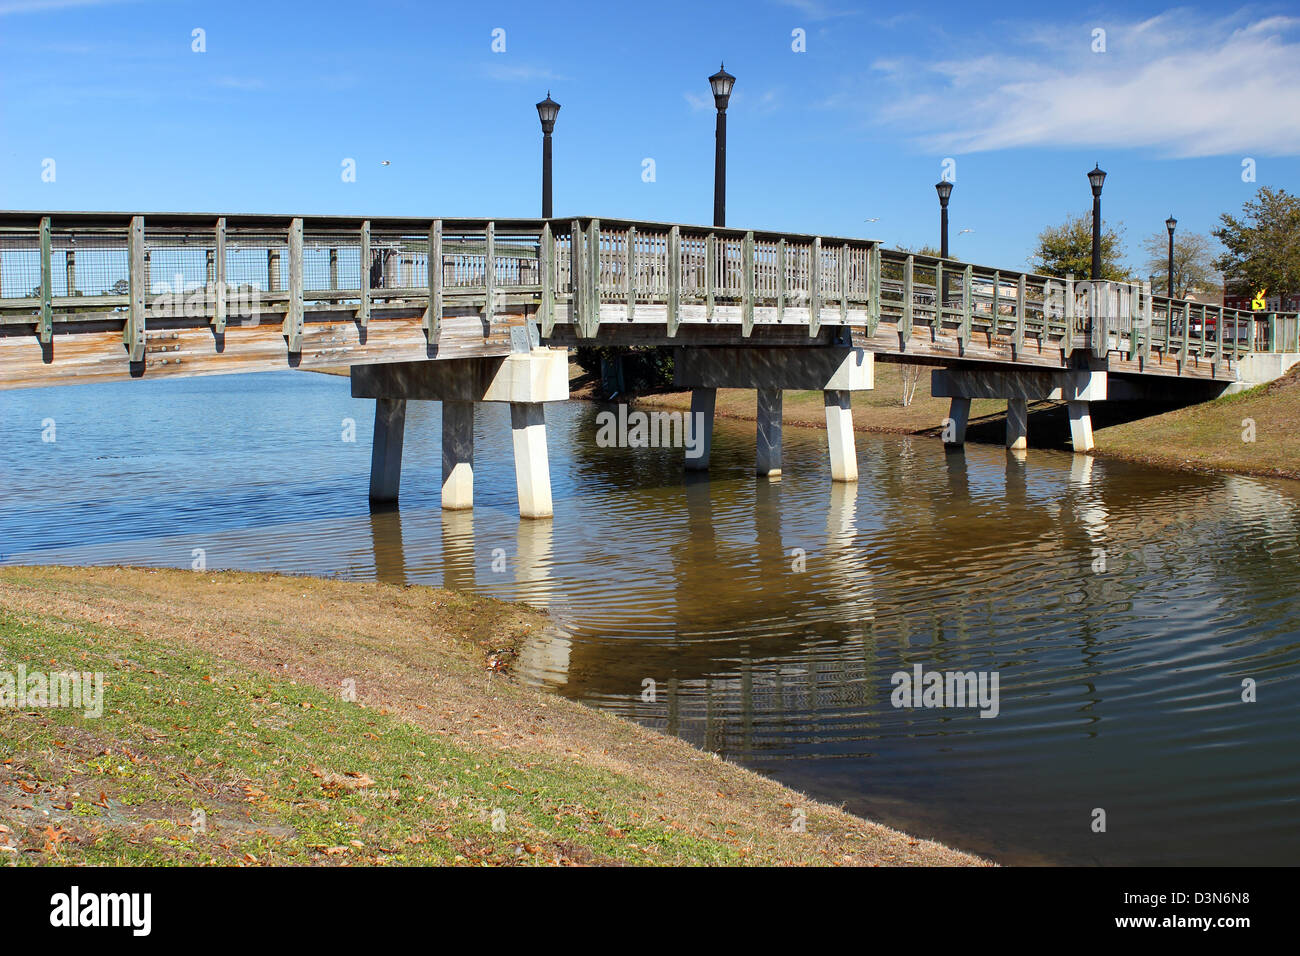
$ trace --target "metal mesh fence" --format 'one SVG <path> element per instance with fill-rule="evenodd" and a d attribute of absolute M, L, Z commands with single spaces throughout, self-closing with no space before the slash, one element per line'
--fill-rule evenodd
<path fill-rule="evenodd" d="M 346 233 L 310 234 L 304 236 L 303 251 L 303 287 L 305 292 L 356 290 L 361 288 L 361 248 L 359 232 Z"/>
<path fill-rule="evenodd" d="M 40 295 L 41 271 L 39 231 L 33 230 L 29 232 L 8 232 L 0 236 L 0 298 L 21 298 L 36 297 Z"/>
<path fill-rule="evenodd" d="M 428 290 L 428 253 L 429 245 L 427 235 L 409 235 L 372 233 L 371 241 L 370 286 L 371 290 Z"/>
<path fill-rule="evenodd" d="M 288 277 L 288 236 L 277 234 L 228 233 L 226 247 L 226 286 L 228 290 L 248 288 L 269 292 L 282 292 L 287 289 Z"/>
<path fill-rule="evenodd" d="M 205 287 L 214 279 L 215 239 L 211 233 L 202 234 L 150 232 L 146 225 L 145 248 L 146 287 L 151 295 L 182 292 Z"/>
<path fill-rule="evenodd" d="M 75 296 L 126 295 L 128 290 L 128 257 L 126 236 L 64 233 L 55 231 L 51 236 L 51 293 L 53 297 Z M 39 252 L 37 266 L 37 284 L 39 284 Z"/>

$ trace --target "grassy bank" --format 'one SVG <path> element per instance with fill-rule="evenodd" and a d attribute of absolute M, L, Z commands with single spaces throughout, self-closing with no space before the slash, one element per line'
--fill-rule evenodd
<path fill-rule="evenodd" d="M 103 716 L 33 706 L 0 709 L 0 861 L 5 863 L 120 864 L 968 864 L 973 857 L 860 820 L 656 732 L 517 684 L 508 671 L 515 649 L 549 622 L 526 608 L 436 589 L 253 574 L 107 568 L 0 568 L 0 671 L 103 672 Z M 791 829 L 798 812 L 806 813 L 806 833 Z"/>
<path fill-rule="evenodd" d="M 1256 475 L 1300 478 L 1300 437 L 1295 426 L 1300 419 L 1300 367 L 1277 380 L 1250 390 L 1148 418 L 1104 428 L 1096 433 L 1097 454 L 1120 457 L 1164 466 L 1219 470 Z"/>

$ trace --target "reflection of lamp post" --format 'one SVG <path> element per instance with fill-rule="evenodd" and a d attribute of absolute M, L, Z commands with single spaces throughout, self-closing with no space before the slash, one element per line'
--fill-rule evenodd
<path fill-rule="evenodd" d="M 948 209 L 949 201 L 953 188 L 953 183 L 946 180 L 942 180 L 935 185 L 941 208 L 941 237 L 940 250 L 941 258 L 947 259 L 949 254 L 948 233 Z"/>
<path fill-rule="evenodd" d="M 735 79 L 720 66 L 719 71 L 709 77 L 710 84 L 717 110 L 715 142 L 714 226 L 725 226 L 726 161 L 726 110 Z"/>
<path fill-rule="evenodd" d="M 1172 299 L 1174 296 L 1174 236 L 1177 220 L 1171 215 L 1165 222 L 1169 234 L 1168 255 L 1168 296 Z"/>
<path fill-rule="evenodd" d="M 1095 168 L 1087 174 L 1091 186 L 1093 197 L 1092 246 L 1091 279 L 1096 280 L 1101 280 L 1101 196 L 1102 188 L 1107 174 L 1095 164 Z"/>
<path fill-rule="evenodd" d="M 561 105 L 552 100 L 548 91 L 546 99 L 536 104 L 537 109 L 543 132 L 542 209 L 542 218 L 552 218 L 552 132 Z"/>

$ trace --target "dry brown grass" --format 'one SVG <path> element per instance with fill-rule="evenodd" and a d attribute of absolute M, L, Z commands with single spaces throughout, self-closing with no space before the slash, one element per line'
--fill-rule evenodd
<path fill-rule="evenodd" d="M 549 625 L 545 616 L 526 608 L 438 589 L 230 572 L 53 567 L 0 569 L 0 609 L 24 626 L 80 625 L 132 635 L 176 657 L 190 649 L 279 680 L 307 684 L 334 695 L 344 678 L 355 680 L 359 703 L 442 737 L 463 750 L 524 767 L 613 777 L 621 783 L 599 799 L 620 801 L 635 818 L 671 827 L 704 843 L 721 841 L 745 863 L 963 865 L 983 862 L 972 856 L 853 817 L 670 737 L 489 673 L 488 660 L 509 658 L 522 639 Z M 807 833 L 791 832 L 791 811 L 798 806 L 807 812 Z"/>

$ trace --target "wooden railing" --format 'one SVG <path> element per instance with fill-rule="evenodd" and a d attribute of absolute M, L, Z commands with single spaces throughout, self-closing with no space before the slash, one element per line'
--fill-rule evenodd
<path fill-rule="evenodd" d="M 674 337 L 683 323 L 738 324 L 744 337 L 763 324 L 802 325 L 813 338 L 827 325 L 863 327 L 873 336 L 882 322 L 896 328 L 902 351 L 917 334 L 966 342 L 981 336 L 1059 348 L 1065 356 L 1081 346 L 1102 355 L 1113 349 L 1149 358 L 1152 351 L 1177 358 L 1234 359 L 1250 351 L 1300 351 L 1300 320 L 1295 313 L 1256 313 L 1160 296 L 1135 283 L 1076 281 L 895 251 L 869 240 L 591 218 L 490 220 L 42 213 L 0 213 L 0 334 L 19 334 L 28 326 L 44 342 L 92 323 L 121 322 L 126 351 L 138 362 L 149 324 L 202 317 L 220 333 L 228 320 L 254 311 L 282 316 L 288 351 L 300 347 L 306 313 L 342 314 L 366 326 L 375 308 L 418 305 L 429 340 L 436 343 L 442 317 L 452 308 L 474 307 L 486 316 L 521 307 L 536 316 L 543 339 L 560 323 L 571 323 L 578 337 L 594 337 L 602 323 L 659 323 Z"/>

